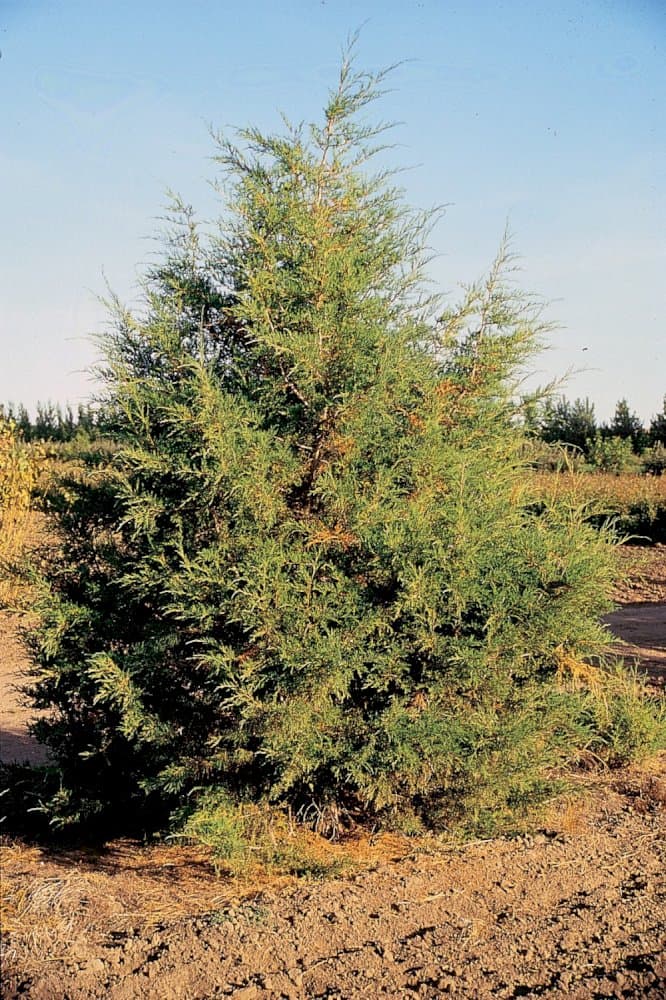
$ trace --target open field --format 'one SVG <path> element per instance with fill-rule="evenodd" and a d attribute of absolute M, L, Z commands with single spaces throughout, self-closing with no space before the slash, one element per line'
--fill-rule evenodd
<path fill-rule="evenodd" d="M 446 845 L 434 839 L 366 835 L 320 848 L 339 862 L 341 874 L 325 881 L 252 873 L 240 877 L 216 871 L 205 849 L 167 845 L 147 847 L 124 841 L 107 844 L 103 849 L 47 849 L 7 840 L 2 847 L 3 996 L 40 1000 L 106 998 L 262 998 L 461 997 L 662 998 L 666 991 L 664 908 L 666 901 L 666 757 L 645 769 L 580 777 L 570 796 L 547 814 L 537 832 L 460 846 Z M 616 634 L 631 644 L 623 649 L 648 668 L 656 684 L 663 684 L 666 670 L 666 545 L 623 552 L 627 576 L 617 587 L 618 611 L 609 619 Z M 6 759 L 38 755 L 25 730 L 28 713 L 12 693 L 25 663 L 13 617 L 5 613 L 0 619 L 3 650 L 2 749 Z"/>
<path fill-rule="evenodd" d="M 556 474 L 544 472 L 532 474 L 532 487 L 538 499 L 554 499 L 565 496 L 582 505 L 591 506 L 602 514 L 595 519 L 613 518 L 619 534 L 666 543 L 666 476 L 627 474 L 618 475 L 598 472 L 569 474 L 565 473 Z"/>

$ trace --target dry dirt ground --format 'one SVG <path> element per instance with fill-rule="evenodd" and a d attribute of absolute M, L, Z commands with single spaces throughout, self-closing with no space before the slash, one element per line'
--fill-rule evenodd
<path fill-rule="evenodd" d="M 25 705 L 19 689 L 25 683 L 26 655 L 19 636 L 20 618 L 6 611 L 0 611 L 0 760 L 39 763 L 45 760 L 46 755 L 43 747 L 30 737 L 27 731 L 27 726 L 33 714 Z"/>
<path fill-rule="evenodd" d="M 627 578 L 616 587 L 616 599 L 619 605 L 618 609 L 606 618 L 613 633 L 621 640 L 616 649 L 628 660 L 633 660 L 647 670 L 654 683 L 662 687 L 666 682 L 666 545 L 661 544 L 650 548 L 629 546 L 619 551 Z"/>
<path fill-rule="evenodd" d="M 592 1000 L 666 997 L 666 756 L 646 770 L 580 779 L 586 794 L 558 804 L 535 834 L 451 847 L 432 841 L 383 836 L 330 846 L 330 853 L 349 862 L 341 875 L 321 881 L 248 874 L 241 878 L 216 873 L 204 849 L 112 843 L 102 851 L 54 851 L 7 840 L 2 847 L 3 996 L 42 1000 L 131 1000 L 200 1000 L 228 996 L 238 1000 L 300 998 L 453 997 L 480 998 L 551 997 Z M 622 649 L 648 668 L 655 682 L 663 685 L 666 667 L 666 546 L 627 552 L 628 579 L 617 588 L 621 607 L 609 620 L 616 635 L 629 644 Z M 5 759 L 32 752 L 25 731 L 25 712 L 11 695 L 24 661 L 12 619 L 0 620 L 5 678 L 1 726 Z"/>

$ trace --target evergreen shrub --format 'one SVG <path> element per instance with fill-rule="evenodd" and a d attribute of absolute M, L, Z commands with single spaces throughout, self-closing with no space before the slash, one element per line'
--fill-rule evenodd
<path fill-rule="evenodd" d="M 218 228 L 206 236 L 189 207 L 175 199 L 165 256 L 146 276 L 144 307 L 137 314 L 112 299 L 113 323 L 103 341 L 106 412 L 113 414 L 115 449 L 59 486 L 52 499 L 63 549 L 43 581 L 40 628 L 31 636 L 36 665 L 35 704 L 53 711 L 37 728 L 59 766 L 60 786 L 47 805 L 54 821 L 163 823 L 168 812 L 194 836 L 218 828 L 233 855 L 245 828 L 266 808 L 321 819 L 329 834 L 361 816 L 405 827 L 489 829 L 544 797 L 553 767 L 578 760 L 594 734 L 589 692 L 576 693 L 561 683 L 563 658 L 599 655 L 608 640 L 599 617 L 609 606 L 611 554 L 607 533 L 594 531 L 567 500 L 534 506 L 526 482 L 523 438 L 514 402 L 518 380 L 546 331 L 538 305 L 511 284 L 512 259 L 504 246 L 486 279 L 463 289 L 459 304 L 445 308 L 427 289 L 429 216 L 411 212 L 387 172 L 371 173 L 368 166 L 380 129 L 363 116 L 382 88 L 383 76 L 357 72 L 347 58 L 320 125 L 291 127 L 273 136 L 248 127 L 234 143 L 216 140 L 225 212 Z"/>

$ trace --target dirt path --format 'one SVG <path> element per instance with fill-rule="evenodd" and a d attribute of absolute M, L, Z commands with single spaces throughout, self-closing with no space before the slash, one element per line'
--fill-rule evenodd
<path fill-rule="evenodd" d="M 269 1000 L 446 997 L 474 1000 L 543 997 L 564 1000 L 605 1000 L 616 997 L 664 1000 L 666 988 L 666 754 L 649 774 L 635 772 L 583 780 L 587 795 L 559 805 L 536 835 L 476 843 L 456 849 L 400 837 L 371 839 L 353 852 L 356 867 L 345 876 L 322 882 L 281 878 L 216 876 L 206 853 L 190 848 L 112 844 L 102 853 L 48 851 L 14 842 L 3 845 L 3 996 L 41 1000 L 202 1000 L 226 996 L 242 1000 Z M 633 572 L 617 591 L 622 606 L 609 620 L 627 655 L 641 658 L 657 682 L 663 683 L 666 655 L 666 547 L 627 553 Z M 24 726 L 29 711 L 17 703 L 12 688 L 20 678 L 23 660 L 12 618 L 0 617 L 5 653 L 0 671 L 3 687 L 2 750 L 11 758 L 33 753 Z"/>
<path fill-rule="evenodd" d="M 657 545 L 651 548 L 629 547 L 621 554 L 629 577 L 616 588 L 619 608 L 606 619 L 612 631 L 622 642 L 616 647 L 619 653 L 646 670 L 654 682 L 661 687 L 666 686 L 666 545 Z"/>
<path fill-rule="evenodd" d="M 0 760 L 6 762 L 14 761 L 40 763 L 46 759 L 45 749 L 28 735 L 27 726 L 34 714 L 25 702 L 19 688 L 27 682 L 25 673 L 27 666 L 26 653 L 19 636 L 19 617 L 0 610 Z"/>
<path fill-rule="evenodd" d="M 666 684 L 666 603 L 642 603 L 638 604 L 626 604 L 610 615 L 606 619 L 613 633 L 624 641 L 617 649 L 627 660 L 635 663 L 647 671 L 654 683 L 662 687 Z"/>

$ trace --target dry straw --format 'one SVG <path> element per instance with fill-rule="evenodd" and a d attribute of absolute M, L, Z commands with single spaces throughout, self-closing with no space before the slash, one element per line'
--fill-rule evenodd
<path fill-rule="evenodd" d="M 32 499 L 43 457 L 42 446 L 25 443 L 13 421 L 0 417 L 0 605 L 9 603 L 16 598 L 17 587 L 14 569 L 17 561 L 24 552 L 29 534 Z"/>

